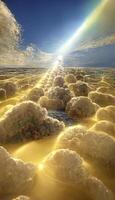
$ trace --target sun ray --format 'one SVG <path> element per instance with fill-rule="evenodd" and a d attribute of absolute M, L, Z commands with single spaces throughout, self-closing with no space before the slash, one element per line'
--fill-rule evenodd
<path fill-rule="evenodd" d="M 63 54 L 67 53 L 66 52 L 76 40 L 78 40 L 81 34 L 83 34 L 83 32 L 89 28 L 94 22 L 95 24 L 95 22 L 99 16 L 102 12 L 104 8 L 108 1 L 109 0 L 101 0 L 101 2 L 91 14 L 91 15 L 86 18 L 86 19 L 80 27 L 81 28 L 78 28 L 71 38 L 57 51 L 62 54 Z"/>

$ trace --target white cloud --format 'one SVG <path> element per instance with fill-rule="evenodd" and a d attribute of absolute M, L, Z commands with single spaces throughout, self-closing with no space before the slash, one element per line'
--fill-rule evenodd
<path fill-rule="evenodd" d="M 0 0 L 0 65 L 9 65 L 13 66 L 17 65 L 19 66 L 44 67 L 49 66 L 52 62 L 54 58 L 55 57 L 51 54 L 50 54 L 43 52 L 34 45 L 32 45 L 28 46 L 25 50 L 23 50 L 20 48 L 21 36 L 21 27 L 17 22 L 15 18 L 11 12 L 7 7 L 5 3 L 4 3 Z"/>

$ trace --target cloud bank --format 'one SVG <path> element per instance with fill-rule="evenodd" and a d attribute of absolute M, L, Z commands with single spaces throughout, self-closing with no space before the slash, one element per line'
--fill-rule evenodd
<path fill-rule="evenodd" d="M 115 44 L 115 34 L 111 34 L 113 35 L 107 36 L 107 37 L 94 40 L 90 41 L 90 43 L 86 42 L 87 43 L 83 42 L 79 45 L 78 46 L 78 47 L 72 52 L 79 51 L 87 49 L 94 48 L 103 47 L 103 46 Z"/>
<path fill-rule="evenodd" d="M 34 45 L 30 44 L 26 49 L 22 49 L 20 43 L 21 45 L 21 27 L 16 20 L 14 16 L 8 8 L 5 3 L 4 3 L 0 0 L 0 65 L 10 65 L 14 66 L 16 65 L 34 67 L 32 66 L 43 67 L 47 67 L 48 64 L 52 63 L 53 57 L 53 56 L 54 55 L 43 52 L 38 48 Z"/>
<path fill-rule="evenodd" d="M 16 21 L 13 15 L 3 2 L 0 0 L 0 53 L 4 53 L 10 51 L 12 51 L 17 48 L 20 38 L 21 29 L 20 26 Z"/>

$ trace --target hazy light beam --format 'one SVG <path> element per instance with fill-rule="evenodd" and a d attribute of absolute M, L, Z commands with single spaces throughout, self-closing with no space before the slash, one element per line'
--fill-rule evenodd
<path fill-rule="evenodd" d="M 91 14 L 84 22 L 80 27 L 81 28 L 77 29 L 73 36 L 60 48 L 58 52 L 62 54 L 65 54 L 68 49 L 70 48 L 73 43 L 74 42 L 79 38 L 81 34 L 93 24 L 96 20 L 99 15 L 100 15 L 108 1 L 109 0 L 101 0 L 101 2 Z"/>

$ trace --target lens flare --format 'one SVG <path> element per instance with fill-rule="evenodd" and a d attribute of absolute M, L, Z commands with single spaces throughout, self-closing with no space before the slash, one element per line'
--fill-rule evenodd
<path fill-rule="evenodd" d="M 101 2 L 91 14 L 84 22 L 80 27 L 81 28 L 77 29 L 73 36 L 60 48 L 58 52 L 62 54 L 65 54 L 69 49 L 74 42 L 79 39 L 79 38 L 83 32 L 89 28 L 97 19 L 103 10 L 108 1 L 109 0 L 101 0 Z"/>

